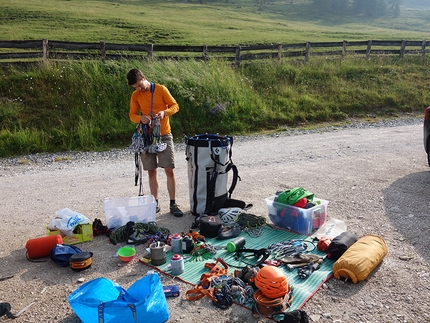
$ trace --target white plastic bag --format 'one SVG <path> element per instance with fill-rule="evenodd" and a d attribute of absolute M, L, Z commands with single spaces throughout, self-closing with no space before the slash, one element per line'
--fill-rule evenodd
<path fill-rule="evenodd" d="M 347 230 L 346 225 L 343 220 L 334 219 L 330 219 L 321 226 L 311 237 L 315 237 L 319 239 L 323 236 L 327 236 L 328 237 L 333 238 L 346 231 Z"/>
<path fill-rule="evenodd" d="M 87 224 L 91 222 L 88 218 L 81 214 L 68 208 L 64 208 L 56 212 L 56 216 L 48 225 L 49 230 L 60 230 L 61 234 L 64 235 L 71 236 L 74 230 L 78 225 L 83 224 Z"/>

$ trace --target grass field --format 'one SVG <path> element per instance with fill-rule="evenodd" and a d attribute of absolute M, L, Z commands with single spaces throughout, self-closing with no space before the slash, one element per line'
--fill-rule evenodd
<path fill-rule="evenodd" d="M 292 127 L 311 127 L 326 122 L 347 122 L 351 118 L 365 118 L 370 121 L 382 117 L 421 113 L 430 102 L 428 91 L 429 58 L 414 55 L 401 59 L 391 56 L 379 57 L 375 55 L 370 60 L 360 57 L 313 58 L 307 65 L 302 60 L 285 60 L 279 65 L 269 60 L 244 64 L 236 70 L 223 61 L 196 62 L 158 61 L 72 61 L 6 66 L 0 65 L 0 157 L 50 151 L 77 150 L 92 150 L 129 146 L 134 125 L 128 120 L 128 107 L 131 88 L 126 85 L 125 74 L 131 67 L 141 67 L 150 81 L 165 84 L 181 106 L 180 112 L 172 117 L 172 130 L 176 138 L 206 132 L 234 135 L 265 131 L 279 131 Z M 195 2 L 140 0 L 116 1 L 52 0 L 2 0 L 0 4 L 0 40 L 49 40 L 82 42 L 149 43 L 173 45 L 227 45 L 285 43 L 380 39 L 428 40 L 430 35 L 430 10 L 402 8 L 399 18 L 388 15 L 373 18 L 344 14 L 335 16 L 312 6 L 312 1 L 267 1 L 263 3 L 241 0 Z"/>
<path fill-rule="evenodd" d="M 100 40 L 122 43 L 149 43 L 179 45 L 224 45 L 286 43 L 310 41 L 328 41 L 382 39 L 428 39 L 430 27 L 429 14 L 430 10 L 402 8 L 400 16 L 396 18 L 389 14 L 382 17 L 366 17 L 322 12 L 320 8 L 316 8 L 310 0 L 296 0 L 293 5 L 287 0 L 266 1 L 263 5 L 251 0 L 205 1 L 201 5 L 195 0 L 186 2 L 169 0 L 161 2 L 154 0 L 103 1 L 89 0 L 2 0 L 0 7 L 0 40 L 11 40 L 46 39 L 62 41 L 85 41 L 96 42 Z"/>

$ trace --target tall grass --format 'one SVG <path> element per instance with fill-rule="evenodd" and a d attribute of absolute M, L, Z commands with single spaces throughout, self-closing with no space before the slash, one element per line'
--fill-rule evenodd
<path fill-rule="evenodd" d="M 140 67 L 150 81 L 166 85 L 180 105 L 180 111 L 171 117 L 172 131 L 178 141 L 185 135 L 193 135 L 197 133 L 248 134 L 253 132 L 282 130 L 286 127 L 307 126 L 324 122 L 345 121 L 350 117 L 359 118 L 397 116 L 406 113 L 420 113 L 430 101 L 428 89 L 429 62 L 427 58 L 411 57 L 402 59 L 386 58 L 368 60 L 359 58 L 324 60 L 313 59 L 309 64 L 293 61 L 286 61 L 279 65 L 270 61 L 250 63 L 234 70 L 227 62 L 214 60 L 207 62 L 145 61 L 96 62 L 86 61 L 1 67 L 0 90 L 0 157 L 40 152 L 74 150 L 93 150 L 129 146 L 134 126 L 128 118 L 129 100 L 133 89 L 127 85 L 125 75 L 130 68 Z"/>

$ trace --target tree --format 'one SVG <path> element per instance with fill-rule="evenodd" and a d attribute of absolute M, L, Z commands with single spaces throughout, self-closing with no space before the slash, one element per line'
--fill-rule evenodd
<path fill-rule="evenodd" d="M 357 14 L 363 14 L 370 17 L 381 15 L 385 14 L 387 6 L 386 1 L 384 0 L 353 0 L 353 11 Z"/>

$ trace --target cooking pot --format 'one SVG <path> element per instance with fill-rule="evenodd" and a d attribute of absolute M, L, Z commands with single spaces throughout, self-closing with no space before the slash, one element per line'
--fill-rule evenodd
<path fill-rule="evenodd" d="M 81 252 L 74 254 L 70 257 L 69 262 L 71 268 L 75 271 L 81 271 L 90 268 L 92 263 L 92 259 L 93 253 L 91 252 Z"/>

